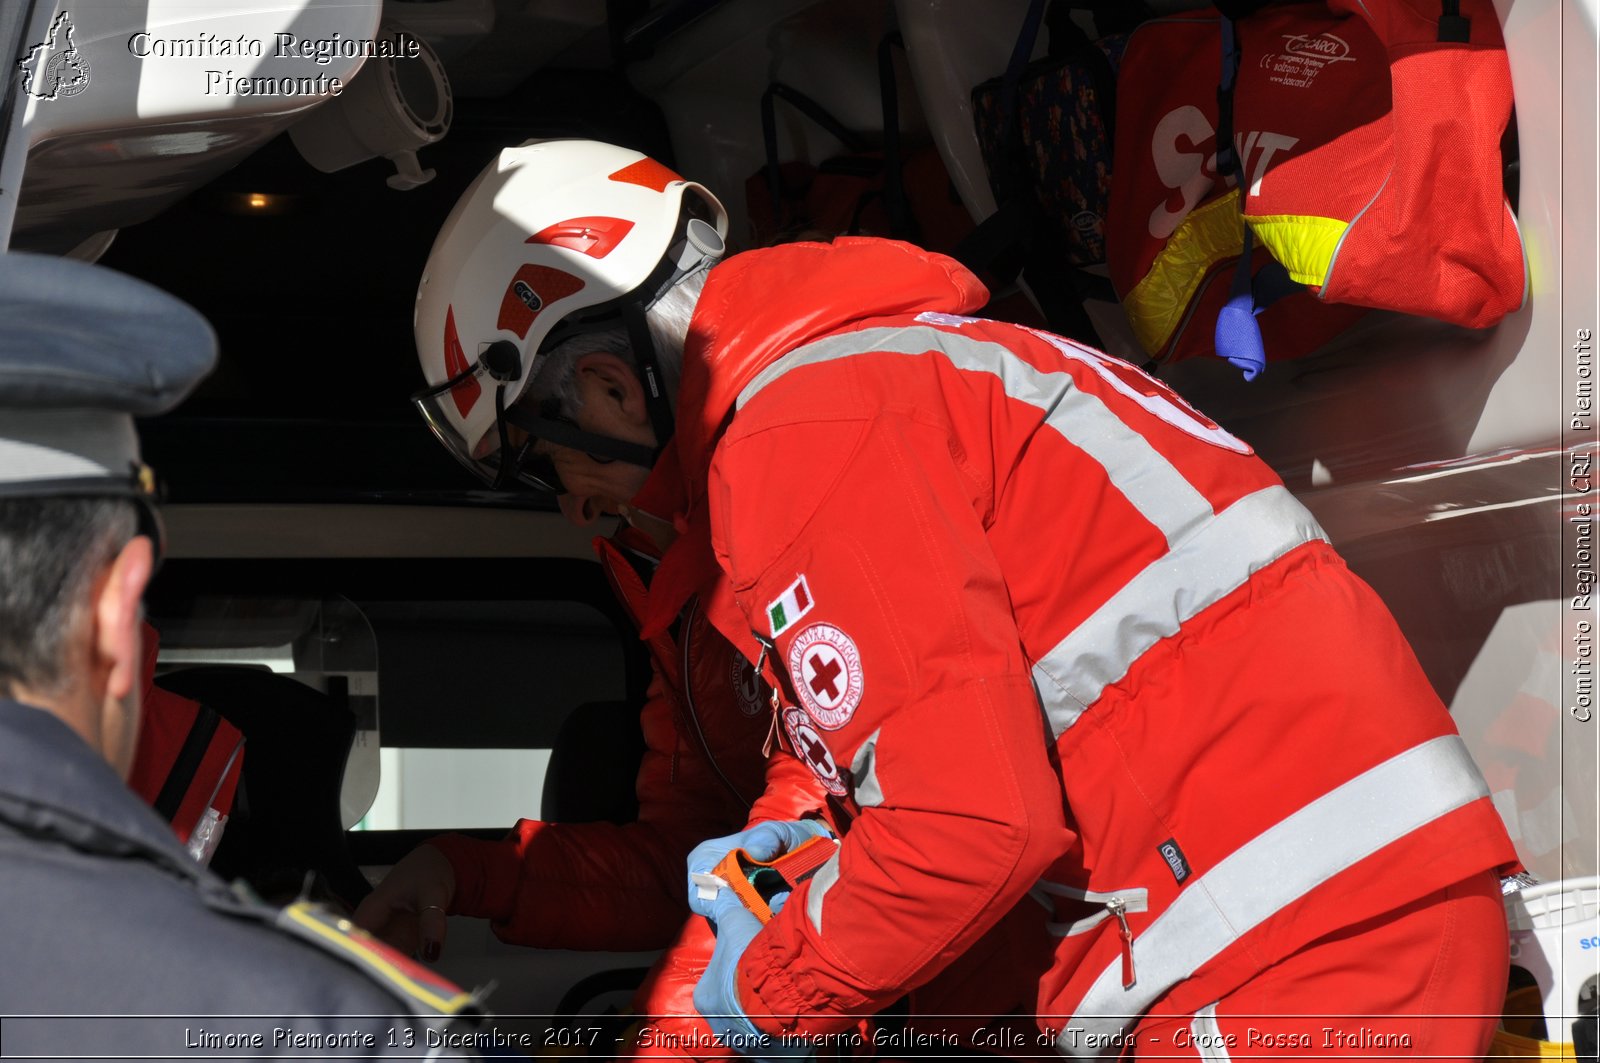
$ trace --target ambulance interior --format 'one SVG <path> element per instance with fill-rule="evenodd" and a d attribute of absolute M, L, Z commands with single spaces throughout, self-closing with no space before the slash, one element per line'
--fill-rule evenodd
<path fill-rule="evenodd" d="M 161 679 L 213 698 L 243 669 L 269 705 L 277 682 L 298 681 L 340 726 L 322 729 L 286 714 L 277 734 L 246 743 L 246 772 L 322 806 L 250 809 L 307 825 L 307 853 L 338 866 L 250 866 L 292 892 L 310 869 L 330 884 L 375 877 L 433 831 L 466 830 L 494 838 L 519 817 L 627 818 L 647 663 L 595 565 L 588 531 L 569 527 L 546 499 L 494 497 L 433 442 L 407 400 L 422 383 L 411 334 L 411 302 L 433 236 L 458 195 L 500 148 L 537 136 L 591 136 L 636 145 L 713 189 L 729 208 L 736 241 L 747 231 L 746 182 L 764 166 L 759 98 L 772 80 L 806 92 L 870 142 L 882 127 L 878 43 L 895 28 L 905 43 L 895 60 L 902 138 L 936 148 L 962 206 L 976 219 L 996 209 L 973 132 L 971 88 L 1003 71 L 1029 3 L 913 0 L 350 0 L 344 1 L 126 0 L 72 10 L 90 87 L 72 101 L 28 101 L 11 128 L 1 171 L 13 247 L 96 259 L 184 297 L 212 320 L 223 347 L 218 372 L 177 412 L 142 425 L 147 459 L 166 482 L 170 555 L 148 600 L 162 637 Z M 1595 321 L 1596 0 L 1496 0 L 1516 91 L 1514 197 L 1530 278 L 1525 306 L 1488 331 L 1375 312 L 1310 358 L 1273 364 L 1252 383 L 1218 359 L 1163 365 L 1157 375 L 1267 458 L 1393 611 L 1480 763 L 1527 869 L 1546 882 L 1599 873 L 1595 726 L 1579 727 L 1568 711 L 1594 684 L 1572 648 L 1583 576 L 1562 532 L 1590 487 L 1573 479 L 1584 440 L 1565 429 L 1574 399 L 1572 336 Z M 422 127 L 449 128 L 435 143 L 321 172 L 357 133 L 329 126 L 331 101 L 196 94 L 161 82 L 163 66 L 128 59 L 130 34 L 193 35 L 195 17 L 221 35 L 292 28 L 306 35 L 372 37 L 382 18 L 423 40 L 434 58 L 406 94 Z M 498 943 L 482 921 L 453 918 L 440 970 L 467 985 L 497 984 L 488 1004 L 499 1013 L 535 1015 L 620 1005 L 649 956 L 531 950 Z M 841 152 L 840 140 L 795 113 L 779 112 L 781 157 L 816 164 Z M 37 0 L 8 6 L 0 26 L 17 44 L 36 40 L 64 7 Z M 1109 351 L 1143 364 L 1116 303 L 1090 306 Z"/>

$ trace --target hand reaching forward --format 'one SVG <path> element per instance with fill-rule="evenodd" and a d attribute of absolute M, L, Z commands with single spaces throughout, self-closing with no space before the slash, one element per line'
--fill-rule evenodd
<path fill-rule="evenodd" d="M 447 925 L 446 915 L 455 891 L 455 878 L 452 866 L 441 851 L 425 843 L 405 856 L 358 906 L 353 916 L 354 922 L 397 949 L 431 963 L 437 960 L 445 938 Z"/>

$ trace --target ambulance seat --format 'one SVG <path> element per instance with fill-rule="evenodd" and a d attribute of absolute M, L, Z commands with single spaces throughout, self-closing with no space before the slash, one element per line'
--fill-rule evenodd
<path fill-rule="evenodd" d="M 248 665 L 191 667 L 159 676 L 157 685 L 208 706 L 239 729 L 245 738 L 243 769 L 233 808 L 210 867 L 226 880 L 242 878 L 266 898 L 280 903 L 295 898 L 305 886 L 308 871 L 315 873 L 313 891 L 325 889 L 353 908 L 372 888 L 349 853 L 341 815 L 340 796 L 345 766 L 355 733 L 356 717 L 340 700 L 287 677 Z"/>
<path fill-rule="evenodd" d="M 573 823 L 590 822 L 628 823 L 637 819 L 638 807 L 635 784 L 645 748 L 640 722 L 640 706 L 626 701 L 602 701 L 580 704 L 567 715 L 555 738 L 541 796 L 541 818 L 548 821 Z"/>
<path fill-rule="evenodd" d="M 640 704 L 627 701 L 599 701 L 580 704 L 565 717 L 555 737 L 541 797 L 541 818 L 548 821 L 573 823 L 592 822 L 630 823 L 638 818 L 636 780 L 645 749 L 640 720 Z M 628 967 L 596 971 L 570 986 L 552 1012 L 557 1016 L 585 1016 L 585 1021 L 605 1022 L 604 1035 L 620 1035 L 629 1020 L 617 1017 L 616 1006 L 605 1002 L 625 1001 L 643 983 L 648 967 Z"/>

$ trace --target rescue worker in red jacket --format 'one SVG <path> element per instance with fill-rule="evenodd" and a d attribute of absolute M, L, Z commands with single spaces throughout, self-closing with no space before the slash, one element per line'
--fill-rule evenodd
<path fill-rule="evenodd" d="M 979 281 L 953 261 L 897 242 L 856 238 L 749 252 L 711 269 L 677 343 L 630 330 L 628 351 L 591 351 L 531 367 L 504 356 L 527 308 L 583 298 L 633 236 L 632 219 L 696 186 L 631 153 L 603 162 L 591 143 L 563 141 L 522 148 L 560 194 L 562 222 L 528 237 L 569 251 L 554 274 L 507 267 L 489 287 L 499 314 L 443 315 L 446 342 L 479 354 L 440 386 L 436 415 L 462 455 L 539 478 L 578 519 L 616 512 L 661 531 L 665 547 L 643 630 L 663 632 L 689 596 L 784 696 L 777 722 L 829 794 L 852 812 L 836 854 L 763 927 L 727 889 L 690 897 L 717 929 L 717 947 L 694 1000 L 724 1041 L 758 1057 L 796 1051 L 773 1034 L 830 1035 L 907 994 L 913 998 L 977 954 L 996 975 L 1028 978 L 1040 1037 L 1064 1055 L 1371 1055 L 1375 1046 L 1457 1059 L 1483 1053 L 1506 982 L 1506 935 L 1495 872 L 1517 861 L 1477 769 L 1389 614 L 1332 550 L 1313 519 L 1248 447 L 1133 367 L 1052 335 L 968 316 L 988 298 Z M 645 293 L 698 263 L 709 227 L 680 212 L 678 244 Z M 747 833 L 705 842 L 688 860 L 699 885 L 728 848 L 758 839 Z M 676 419 L 664 416 L 653 381 L 681 345 Z M 496 414 L 473 426 L 459 404 L 492 389 Z M 794 822 L 783 827 L 790 846 L 819 829 Z"/>
<path fill-rule="evenodd" d="M 653 675 L 640 717 L 646 748 L 637 778 L 638 818 L 632 823 L 519 821 L 503 840 L 487 841 L 454 834 L 438 836 L 406 856 L 358 907 L 354 920 L 394 943 L 435 960 L 445 938 L 447 913 L 486 918 L 502 941 L 544 948 L 634 951 L 671 945 L 634 1001 L 636 1012 L 663 1017 L 650 1031 L 668 1047 L 710 1040 L 692 1007 L 691 992 L 712 951 L 712 936 L 703 919 L 691 918 L 682 890 L 684 858 L 697 841 L 765 820 L 820 814 L 825 796 L 803 764 L 787 754 L 765 757 L 771 709 L 754 670 L 715 629 L 694 599 L 677 598 L 672 630 L 655 630 L 647 640 Z M 709 192 L 681 183 L 645 216 L 611 219 L 621 230 L 561 228 L 569 216 L 526 150 L 511 149 L 465 193 L 435 242 L 418 295 L 417 339 L 431 389 L 417 400 L 433 429 L 468 466 L 502 491 L 540 487 L 535 474 L 464 452 L 446 417 L 458 417 L 476 442 L 508 401 L 499 379 L 465 363 L 462 344 L 483 356 L 469 328 L 486 321 L 516 345 L 489 353 L 532 362 L 537 350 L 622 350 L 629 344 L 616 303 L 650 277 L 654 297 L 671 294 L 675 279 L 700 275 L 712 258 L 700 255 L 682 269 L 664 264 L 682 203 L 703 215 L 712 238 L 726 228 L 726 216 Z M 641 622 L 658 590 L 652 584 L 660 550 L 644 512 L 664 506 L 640 496 L 638 524 L 593 542 L 609 581 L 626 610 Z M 629 228 L 634 232 L 625 250 L 601 258 L 614 275 L 593 279 L 583 292 L 563 291 L 558 268 L 574 247 L 607 252 Z M 655 321 L 679 306 L 680 331 L 694 302 L 680 297 L 629 303 L 629 319 L 637 328 L 663 328 Z M 594 514 L 569 513 L 586 525 Z M 601 145 L 608 157 L 627 153 Z"/>

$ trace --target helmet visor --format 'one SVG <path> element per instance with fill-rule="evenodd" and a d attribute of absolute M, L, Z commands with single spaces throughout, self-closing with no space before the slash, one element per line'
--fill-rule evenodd
<path fill-rule="evenodd" d="M 521 487 L 559 495 L 566 491 L 548 454 L 537 452 L 537 439 L 509 425 L 505 415 L 505 381 L 496 379 L 481 361 L 455 377 L 414 395 L 412 400 L 434 436 L 465 467 L 484 483 L 497 490 L 513 490 Z M 454 404 L 462 389 L 473 387 L 490 389 L 494 396 L 496 415 L 494 425 L 477 440 L 469 440 L 463 437 L 444 408 L 446 404 Z"/>

